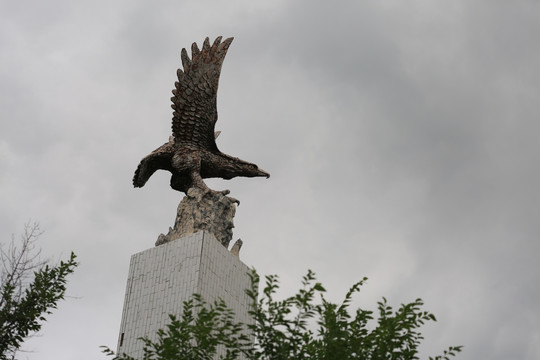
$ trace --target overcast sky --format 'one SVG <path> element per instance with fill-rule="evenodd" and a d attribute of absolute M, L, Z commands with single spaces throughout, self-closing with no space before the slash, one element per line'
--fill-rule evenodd
<path fill-rule="evenodd" d="M 224 62 L 218 96 L 218 145 L 223 152 L 256 163 L 273 177 L 207 181 L 213 189 L 227 189 L 243 203 L 237 210 L 234 239 L 243 239 L 242 260 L 263 274 L 279 274 L 285 294 L 292 294 L 309 268 L 315 271 L 333 300 L 339 300 L 353 283 L 365 276 L 370 279 L 353 305 L 374 309 L 382 295 L 395 305 L 421 297 L 439 321 L 426 327 L 422 355 L 437 355 L 449 345 L 466 345 L 458 359 L 540 359 L 540 189 L 540 41 L 540 3 L 535 0 L 370 1 L 272 0 L 127 1 L 3 0 L 0 4 L 0 234 L 3 242 L 21 231 L 28 219 L 38 220 L 46 233 L 39 240 L 47 256 L 67 258 L 71 250 L 77 254 L 81 264 L 69 281 L 68 296 L 45 324 L 39 337 L 28 342 L 22 360 L 102 360 L 99 345 L 116 347 L 130 256 L 153 246 L 158 235 L 172 226 L 182 194 L 169 188 L 169 174 L 158 173 L 141 189 L 134 189 L 130 181 L 140 159 L 169 139 L 171 120 L 170 98 L 182 48 L 220 35 L 236 37 Z"/>

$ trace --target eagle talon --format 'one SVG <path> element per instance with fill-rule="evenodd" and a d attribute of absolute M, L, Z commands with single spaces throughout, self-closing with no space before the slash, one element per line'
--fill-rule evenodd
<path fill-rule="evenodd" d="M 230 190 L 225 190 L 219 191 L 209 190 L 214 193 L 223 195 L 224 196 L 228 199 L 233 203 L 237 203 L 238 207 L 240 205 L 240 201 L 237 199 L 226 195 L 230 194 Z"/>
<path fill-rule="evenodd" d="M 239 206 L 240 205 L 240 201 L 238 199 L 228 196 L 227 196 L 230 192 L 230 190 L 225 190 L 219 191 L 213 190 L 209 188 L 205 188 L 207 189 L 203 189 L 203 196 L 207 194 L 214 195 L 221 195 L 223 196 L 233 203 L 235 203 Z"/>
<path fill-rule="evenodd" d="M 227 198 L 233 203 L 237 203 L 238 207 L 240 205 L 240 201 L 237 199 L 226 195 L 230 194 L 230 190 L 224 190 L 215 192 L 223 195 Z"/>

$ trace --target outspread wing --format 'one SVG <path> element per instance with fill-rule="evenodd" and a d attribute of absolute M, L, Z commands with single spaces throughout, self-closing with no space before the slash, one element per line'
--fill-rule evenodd
<path fill-rule="evenodd" d="M 174 146 L 172 142 L 167 142 L 142 159 L 137 168 L 134 175 L 133 182 L 134 187 L 143 187 L 153 173 L 158 170 L 166 170 L 171 171 L 171 159 L 174 154 Z"/>
<path fill-rule="evenodd" d="M 229 38 L 221 42 L 222 37 L 218 37 L 211 47 L 207 37 L 204 42 L 201 51 L 195 42 L 192 46 L 192 60 L 188 55 L 186 50 L 182 48 L 181 57 L 184 70 L 177 69 L 178 80 L 173 91 L 172 103 L 173 113 L 172 130 L 176 144 L 207 149 L 213 151 L 218 151 L 214 136 L 214 129 L 217 118 L 216 100 L 220 73 L 223 61 L 233 38 Z"/>

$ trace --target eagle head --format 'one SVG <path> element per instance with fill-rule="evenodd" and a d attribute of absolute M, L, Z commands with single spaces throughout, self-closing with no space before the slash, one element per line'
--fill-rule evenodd
<path fill-rule="evenodd" d="M 233 158 L 233 161 L 228 161 L 222 165 L 221 172 L 221 176 L 225 179 L 230 179 L 238 176 L 247 177 L 264 177 L 269 178 L 271 174 L 261 169 L 259 169 L 257 165 L 246 161 L 241 160 L 237 158 Z"/>

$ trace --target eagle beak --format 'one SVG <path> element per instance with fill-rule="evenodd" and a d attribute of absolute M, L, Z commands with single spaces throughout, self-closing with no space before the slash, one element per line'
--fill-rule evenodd
<path fill-rule="evenodd" d="M 270 176 L 270 174 L 260 169 L 258 169 L 258 172 L 257 176 L 263 176 L 267 178 L 271 177 Z"/>

